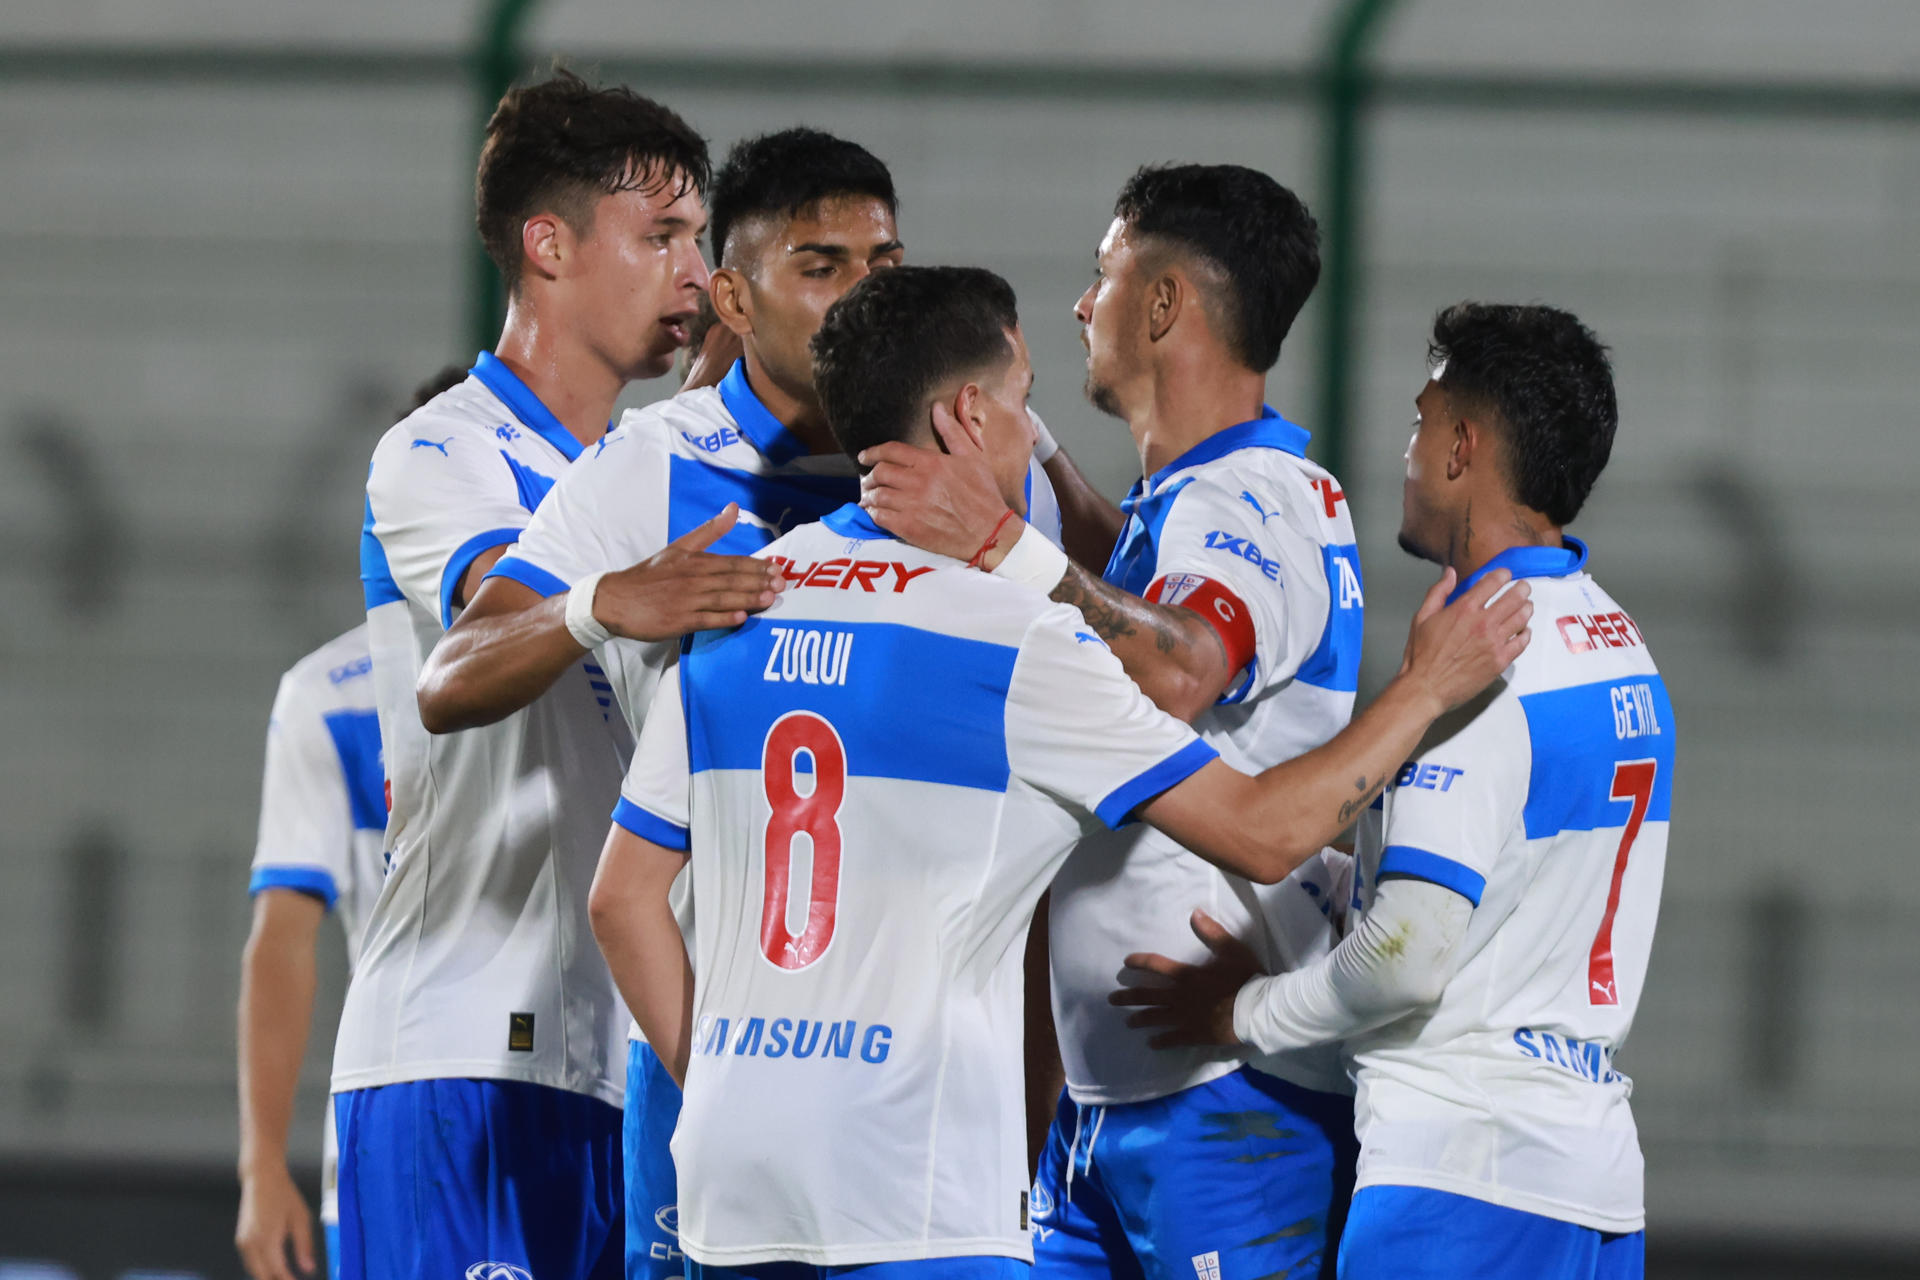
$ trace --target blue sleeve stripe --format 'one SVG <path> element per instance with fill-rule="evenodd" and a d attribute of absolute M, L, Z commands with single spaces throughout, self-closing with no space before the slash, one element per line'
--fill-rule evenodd
<path fill-rule="evenodd" d="M 517 556 L 509 555 L 502 557 L 488 572 L 484 578 L 502 577 L 518 582 L 546 598 L 569 591 L 570 584 L 553 574 Z"/>
<path fill-rule="evenodd" d="M 612 815 L 613 822 L 634 835 L 666 848 L 686 852 L 689 848 L 689 829 L 668 821 L 623 797 L 618 801 Z"/>
<path fill-rule="evenodd" d="M 494 529 L 475 535 L 459 546 L 449 558 L 443 573 L 440 595 L 442 628 L 451 628 L 454 594 L 467 571 L 478 556 L 493 547 L 516 542 L 523 529 L 515 527 Z"/>
<path fill-rule="evenodd" d="M 1218 753 L 1203 740 L 1196 737 L 1176 752 L 1117 788 L 1095 807 L 1095 816 L 1109 828 L 1117 828 L 1129 821 L 1135 809 L 1187 778 L 1218 757 Z"/>
<path fill-rule="evenodd" d="M 302 893 L 319 899 L 327 910 L 332 910 L 338 900 L 338 892 L 333 876 L 324 868 L 309 866 L 267 866 L 254 869 L 249 884 L 249 897 L 268 889 L 286 889 Z"/>
<path fill-rule="evenodd" d="M 1395 845 L 1384 848 L 1375 879 L 1384 879 L 1395 876 L 1423 880 L 1457 892 L 1476 907 L 1480 904 L 1485 886 L 1485 876 L 1460 862 L 1419 848 Z"/>

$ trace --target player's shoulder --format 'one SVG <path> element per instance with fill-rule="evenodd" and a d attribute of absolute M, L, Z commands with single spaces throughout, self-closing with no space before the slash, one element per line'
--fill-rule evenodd
<path fill-rule="evenodd" d="M 614 435 L 627 437 L 655 453 L 660 460 L 673 457 L 736 470 L 756 470 L 765 464 L 762 456 L 744 434 L 716 388 L 708 387 L 684 392 L 624 414 Z M 608 452 L 618 447 L 610 436 Z"/>
<path fill-rule="evenodd" d="M 372 667 L 366 624 L 362 624 L 326 642 L 297 661 L 284 673 L 281 683 L 281 698 L 292 697 L 304 702 L 326 704 L 373 704 Z"/>
<path fill-rule="evenodd" d="M 1038 589 L 968 567 L 948 557 L 915 548 L 891 537 L 873 537 L 870 522 L 856 509 L 844 509 L 790 531 L 754 554 L 781 562 L 788 581 L 785 606 L 801 616 L 895 624 L 961 639 L 1017 648 L 1040 615 L 1063 609 Z"/>
<path fill-rule="evenodd" d="M 1646 636 L 1635 619 L 1585 570 L 1561 576 L 1528 578 L 1533 608 L 1531 643 L 1516 661 L 1512 673 L 1515 692 L 1522 696 L 1608 682 L 1631 676 L 1659 675 Z"/>
<path fill-rule="evenodd" d="M 375 452 L 377 459 L 382 455 L 420 455 L 450 458 L 456 449 L 491 448 L 522 433 L 512 420 L 511 413 L 478 378 L 470 376 L 407 414 L 384 434 Z"/>

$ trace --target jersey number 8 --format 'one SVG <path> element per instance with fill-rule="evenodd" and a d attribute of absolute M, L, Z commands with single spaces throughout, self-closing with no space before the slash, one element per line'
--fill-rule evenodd
<path fill-rule="evenodd" d="M 765 880 L 760 942 L 764 957 L 783 969 L 801 970 L 819 959 L 830 943 L 835 929 L 842 845 L 838 816 L 845 794 L 847 771 L 845 748 L 830 723 L 812 712 L 794 711 L 783 716 L 768 730 L 762 764 L 764 791 L 771 810 L 764 837 Z M 789 927 L 794 891 L 792 872 L 795 846 L 801 834 L 807 837 L 811 853 L 811 872 L 805 892 L 805 918 L 797 936 Z M 810 773 L 812 786 L 802 795 L 800 779 Z"/>

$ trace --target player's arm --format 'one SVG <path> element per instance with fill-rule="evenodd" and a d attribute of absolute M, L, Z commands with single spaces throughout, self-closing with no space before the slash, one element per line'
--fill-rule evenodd
<path fill-rule="evenodd" d="M 1053 487 L 1061 515 L 1064 548 L 1073 561 L 1099 574 L 1108 560 L 1124 526 L 1124 516 L 1118 507 L 1095 489 L 1036 413 L 1033 417 L 1037 438 L 1033 457 L 1039 461 Z"/>
<path fill-rule="evenodd" d="M 1387 877 L 1378 886 L 1373 903 L 1349 935 L 1321 960 L 1295 971 L 1266 976 L 1252 950 L 1204 912 L 1193 912 L 1192 929 L 1212 954 L 1205 964 L 1184 964 L 1157 953 L 1134 953 L 1125 962 L 1128 971 L 1153 975 L 1149 985 L 1126 986 L 1109 997 L 1113 1004 L 1139 1009 L 1128 1020 L 1129 1026 L 1158 1029 L 1150 1043 L 1153 1048 L 1250 1045 L 1267 1054 L 1339 1041 L 1393 1021 L 1437 1001 L 1457 969 L 1475 903 L 1454 889 L 1415 878 Z"/>
<path fill-rule="evenodd" d="M 860 461 L 872 468 L 862 484 L 862 503 L 880 525 L 911 544 L 962 560 L 972 560 L 991 536 L 980 562 L 990 571 L 997 569 L 1028 529 L 1023 520 L 1011 519 L 980 447 L 941 405 L 935 407 L 933 421 L 946 453 L 892 441 L 861 452 Z M 1190 720 L 1216 702 L 1237 672 L 1218 633 L 1201 615 L 1188 608 L 1156 604 L 1114 587 L 1080 565 L 1069 563 L 1050 589 L 1051 599 L 1078 607 L 1090 629 L 1108 643 L 1128 673 L 1155 704 L 1180 719 Z M 1063 517 L 1068 499 L 1061 497 Z"/>
<path fill-rule="evenodd" d="M 733 505 L 636 565 L 579 580 L 572 589 L 548 574 L 492 575 L 479 582 L 470 604 L 436 645 L 422 669 L 416 691 L 422 722 L 431 733 L 446 733 L 495 722 L 533 702 L 589 650 L 566 616 L 575 591 L 592 593 L 586 607 L 593 620 L 611 636 L 644 641 L 661 640 L 707 628 L 733 626 L 772 604 L 777 594 L 777 567 L 759 559 L 711 554 L 705 549 L 731 529 L 739 512 Z"/>
<path fill-rule="evenodd" d="M 1030 925 L 1024 963 L 1025 988 L 1024 1033 L 1027 1130 L 1030 1176 L 1035 1172 L 1066 1082 L 1051 1005 L 1050 966 L 1050 891 L 1041 896 Z"/>
<path fill-rule="evenodd" d="M 1511 584 L 1504 570 L 1488 574 L 1451 606 L 1445 603 L 1456 577 L 1450 568 L 1429 592 L 1413 622 L 1401 670 L 1381 694 L 1336 737 L 1321 747 L 1251 777 L 1216 760 L 1139 807 L 1139 816 L 1216 865 L 1261 883 L 1275 883 L 1336 838 L 1392 779 L 1438 717 L 1483 692 L 1527 647 L 1532 608 L 1525 583 Z"/>
<path fill-rule="evenodd" d="M 251 930 L 243 951 L 238 1018 L 238 1041 L 241 1205 L 234 1241 L 253 1280 L 289 1280 L 288 1248 L 300 1273 L 309 1275 L 316 1269 L 311 1210 L 289 1172 L 287 1147 L 297 1085 L 312 1016 L 316 985 L 315 945 L 326 904 L 306 892 L 278 888 L 261 890 L 254 898 Z"/>
<path fill-rule="evenodd" d="M 616 824 L 610 832 L 588 897 L 591 928 L 629 1010 L 676 1083 L 683 1083 L 689 1058 L 694 987 L 692 967 L 670 900 L 672 883 L 688 861 L 687 851 L 660 845 Z"/>
<path fill-rule="evenodd" d="M 589 922 L 629 1010 L 677 1083 L 683 1082 L 690 1054 L 693 993 L 692 967 L 671 901 L 672 882 L 688 862 L 690 765 L 677 665 L 667 671 L 656 690 L 633 755 L 589 897 Z"/>

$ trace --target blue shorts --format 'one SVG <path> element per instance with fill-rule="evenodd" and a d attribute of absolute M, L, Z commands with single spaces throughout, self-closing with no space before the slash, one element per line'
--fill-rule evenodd
<path fill-rule="evenodd" d="M 625 1268 L 626 1280 L 675 1280 L 686 1272 L 686 1264 L 677 1235 L 677 1180 L 669 1145 L 680 1113 L 682 1094 L 655 1051 L 643 1041 L 629 1040 L 623 1134 L 626 1209 Z"/>
<path fill-rule="evenodd" d="M 618 1147 L 620 1111 L 581 1094 L 521 1082 L 465 1079 L 409 1081 L 334 1095 L 339 1144 L 340 1276 L 343 1280 L 424 1280 L 475 1273 L 615 1280 L 621 1275 L 622 1179 Z"/>
<path fill-rule="evenodd" d="M 340 1264 L 340 1246 L 339 1227 L 337 1222 L 322 1222 L 327 1260 L 328 1273 L 330 1280 L 340 1280 L 341 1271 Z"/>
<path fill-rule="evenodd" d="M 893 1261 L 859 1265 L 828 1266 L 791 1262 L 766 1263 L 739 1268 L 708 1266 L 689 1260 L 686 1280 L 1030 1280 L 1032 1266 L 1017 1259 L 993 1256 L 964 1256 L 959 1257 Z"/>
<path fill-rule="evenodd" d="M 1041 1159 L 1031 1200 L 1036 1269 L 1045 1274 L 1083 1280 L 1248 1280 L 1279 1275 L 1302 1279 L 1331 1274 L 1357 1160 L 1351 1098 L 1307 1090 L 1244 1066 L 1237 1072 L 1164 1098 L 1118 1106 L 1080 1106 L 1063 1095 Z"/>
<path fill-rule="evenodd" d="M 1453 1280 L 1464 1275 L 1486 1280 L 1640 1280 L 1644 1275 L 1644 1231 L 1612 1234 L 1460 1195 L 1426 1188 L 1380 1185 L 1366 1187 L 1355 1194 L 1339 1256 L 1339 1280 Z"/>

